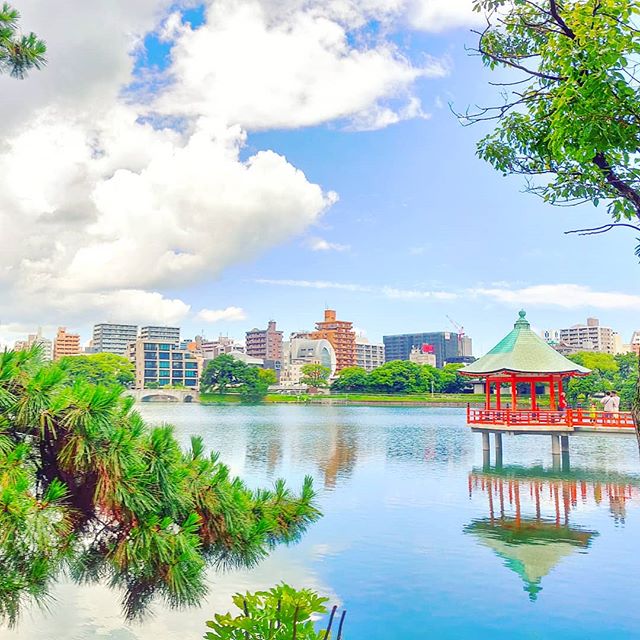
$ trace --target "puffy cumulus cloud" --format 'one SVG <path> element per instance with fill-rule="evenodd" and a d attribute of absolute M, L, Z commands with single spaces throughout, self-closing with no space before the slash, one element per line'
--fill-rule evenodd
<path fill-rule="evenodd" d="M 440 32 L 456 28 L 480 25 L 484 19 L 482 14 L 473 11 L 473 0 L 409 0 L 407 7 L 408 19 L 411 26 L 416 29 L 431 32 Z"/>
<path fill-rule="evenodd" d="M 0 227 L 3 233 L 3 250 L 0 254 L 0 313 L 5 322 L 35 322 L 46 315 L 50 323 L 89 322 L 98 318 L 176 323 L 193 313 L 186 302 L 163 296 L 162 290 L 190 285 L 296 236 L 315 223 L 338 196 L 316 184 L 274 150 L 261 150 L 248 157 L 241 155 L 248 131 L 278 127 L 295 127 L 337 121 L 356 129 L 374 129 L 409 118 L 428 117 L 413 90 L 418 79 L 447 74 L 445 62 L 424 57 L 419 65 L 405 56 L 388 35 L 408 10 L 407 0 L 218 0 L 205 2 L 204 24 L 195 29 L 184 23 L 178 12 L 197 3 L 190 0 L 116 0 L 100 3 L 72 0 L 61 3 L 22 0 L 22 24 L 48 41 L 49 65 L 22 83 L 0 76 L 2 131 L 0 135 Z M 171 45 L 168 69 L 140 69 L 145 35 L 154 32 Z M 385 25 L 374 33 L 366 27 L 372 18 Z M 150 73 L 155 81 L 145 86 L 144 77 Z M 339 248 L 327 242 L 324 250 Z"/>
<path fill-rule="evenodd" d="M 179 26 L 172 22 L 171 34 L 174 39 L 170 72 L 173 84 L 154 101 L 154 108 L 164 114 L 209 114 L 250 129 L 287 128 L 314 125 L 334 120 L 346 120 L 354 128 L 375 129 L 406 119 L 425 116 L 418 99 L 412 92 L 413 83 L 420 77 L 440 77 L 448 73 L 444 61 L 428 58 L 417 67 L 389 40 L 382 38 L 371 43 L 354 44 L 352 29 L 367 13 L 366 5 L 356 12 L 357 3 L 274 3 L 262 3 L 258 0 L 217 0 L 208 5 L 206 23 L 194 30 L 187 24 Z M 347 24 L 334 16 L 339 12 Z"/>
<path fill-rule="evenodd" d="M 222 321 L 232 322 L 245 320 L 247 316 L 246 315 L 245 310 L 239 307 L 231 306 L 224 309 L 215 310 L 203 309 L 196 315 L 196 319 L 210 323 L 214 323 Z"/>

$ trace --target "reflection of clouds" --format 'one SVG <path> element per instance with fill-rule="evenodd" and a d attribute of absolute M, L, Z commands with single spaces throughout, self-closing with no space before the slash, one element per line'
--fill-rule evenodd
<path fill-rule="evenodd" d="M 164 640 L 201 638 L 205 631 L 205 621 L 211 619 L 215 613 L 226 612 L 232 609 L 231 597 L 235 592 L 253 591 L 268 588 L 282 581 L 299 588 L 310 588 L 329 598 L 331 605 L 340 603 L 338 598 L 327 585 L 323 584 L 309 566 L 317 555 L 314 547 L 301 548 L 299 553 L 292 553 L 290 549 L 280 548 L 254 569 L 211 574 L 209 583 L 210 593 L 200 606 L 181 610 L 170 610 L 158 602 L 151 610 L 151 614 L 139 624 L 124 622 L 121 613 L 119 593 L 102 585 L 80 586 L 68 583 L 59 585 L 54 594 L 55 600 L 49 614 L 33 611 L 25 615 L 17 629 L 12 631 L 2 630 L 2 640 L 87 640 L 92 637 L 107 640 Z"/>

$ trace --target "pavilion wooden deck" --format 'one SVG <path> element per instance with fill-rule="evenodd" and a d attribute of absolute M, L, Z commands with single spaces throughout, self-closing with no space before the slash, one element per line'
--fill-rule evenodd
<path fill-rule="evenodd" d="M 517 434 L 591 433 L 630 434 L 635 433 L 635 426 L 631 414 L 627 412 L 611 413 L 586 409 L 546 410 L 499 409 L 487 408 L 478 409 L 467 406 L 467 422 L 475 432 L 507 432 Z"/>

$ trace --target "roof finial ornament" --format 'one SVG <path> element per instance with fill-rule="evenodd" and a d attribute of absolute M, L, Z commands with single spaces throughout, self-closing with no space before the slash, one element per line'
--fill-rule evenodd
<path fill-rule="evenodd" d="M 526 315 L 526 311 L 522 309 L 519 311 L 519 315 L 520 319 L 525 319 Z"/>

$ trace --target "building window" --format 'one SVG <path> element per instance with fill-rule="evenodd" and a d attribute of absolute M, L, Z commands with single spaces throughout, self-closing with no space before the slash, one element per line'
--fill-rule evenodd
<path fill-rule="evenodd" d="M 157 350 L 157 347 L 158 345 L 154 343 L 145 343 L 144 346 L 144 350 L 147 351 L 153 351 Z"/>
<path fill-rule="evenodd" d="M 185 371 L 185 377 L 190 378 L 198 377 L 197 376 L 197 371 L 190 370 L 186 370 L 188 371 Z"/>
<path fill-rule="evenodd" d="M 169 369 L 169 361 L 160 361 L 159 364 L 160 369 Z"/>
<path fill-rule="evenodd" d="M 149 378 L 154 379 L 157 377 L 157 370 L 155 369 L 145 369 L 144 374 L 145 379 Z"/>
<path fill-rule="evenodd" d="M 159 350 L 162 351 L 170 351 L 172 347 L 172 345 L 168 344 L 159 344 Z"/>
<path fill-rule="evenodd" d="M 159 359 L 162 360 L 169 360 L 171 354 L 169 353 L 160 352 L 159 355 Z"/>

